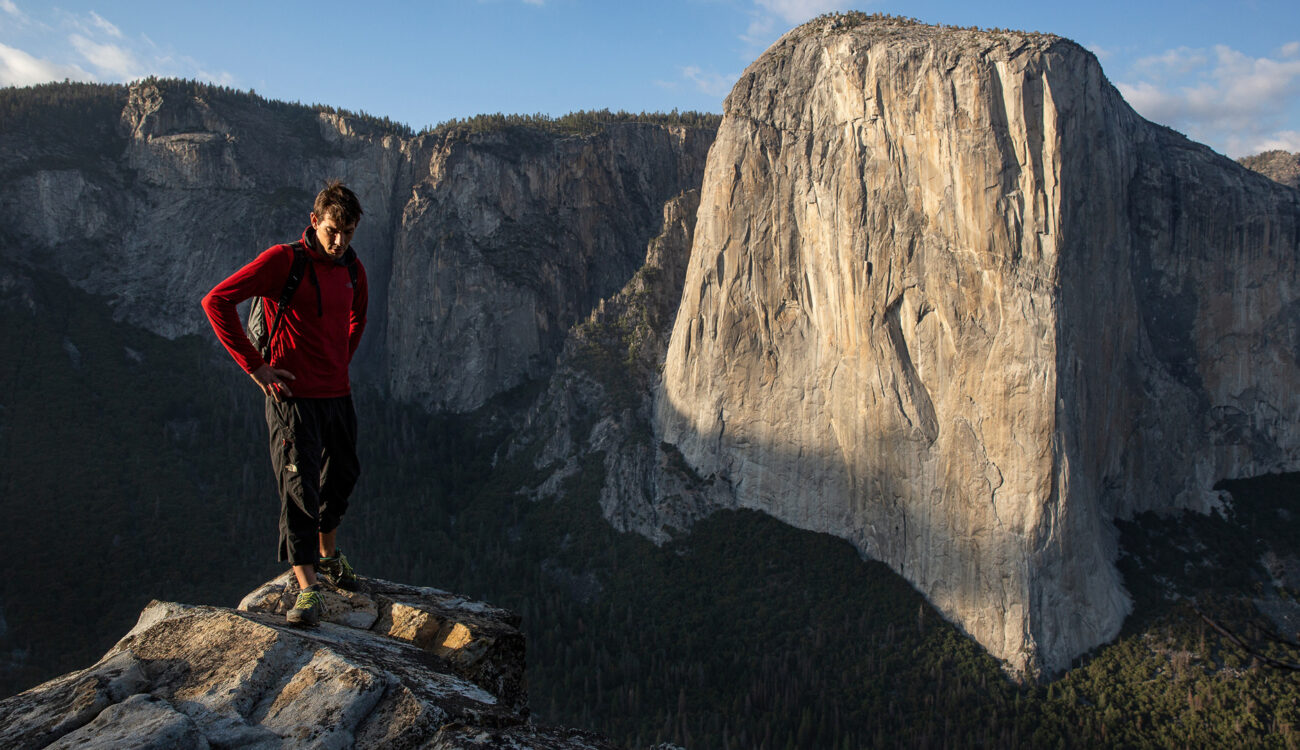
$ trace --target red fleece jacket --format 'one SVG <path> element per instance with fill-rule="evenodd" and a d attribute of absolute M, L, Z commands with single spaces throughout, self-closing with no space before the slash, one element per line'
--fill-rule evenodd
<path fill-rule="evenodd" d="M 319 253 L 309 228 L 302 236 L 310 258 L 308 268 L 286 311 L 271 347 L 269 364 L 296 376 L 289 386 L 295 397 L 330 398 L 350 394 L 348 367 L 365 328 L 368 292 L 365 270 L 357 259 L 357 288 L 353 289 L 348 269 Z M 290 245 L 275 245 L 213 288 L 202 300 L 203 308 L 219 340 L 248 374 L 267 363 L 249 340 L 235 305 L 256 295 L 262 297 L 268 330 L 275 318 L 277 303 L 292 265 L 293 250 Z"/>

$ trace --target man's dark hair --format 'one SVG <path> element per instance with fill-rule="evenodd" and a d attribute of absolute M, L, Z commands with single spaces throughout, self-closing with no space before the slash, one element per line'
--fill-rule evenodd
<path fill-rule="evenodd" d="M 317 196 L 313 207 L 313 212 L 317 217 L 323 219 L 332 215 L 344 225 L 355 224 L 359 221 L 363 213 L 360 203 L 354 193 L 339 180 L 332 180 L 327 185 Z"/>

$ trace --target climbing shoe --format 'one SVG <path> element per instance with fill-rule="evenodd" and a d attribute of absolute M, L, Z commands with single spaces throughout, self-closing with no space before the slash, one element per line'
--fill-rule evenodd
<path fill-rule="evenodd" d="M 341 550 L 336 550 L 334 557 L 321 557 L 317 565 L 317 572 L 319 576 L 337 588 L 349 591 L 356 591 L 358 587 L 358 579 Z"/>
<path fill-rule="evenodd" d="M 300 626 L 314 626 L 318 625 L 323 604 L 319 591 L 319 584 L 314 584 L 304 589 L 299 593 L 294 607 L 286 612 L 286 620 L 289 625 Z"/>

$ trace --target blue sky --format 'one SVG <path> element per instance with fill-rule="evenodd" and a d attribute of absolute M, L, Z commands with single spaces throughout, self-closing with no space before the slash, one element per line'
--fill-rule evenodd
<path fill-rule="evenodd" d="M 1108 77 L 1140 113 L 1235 157 L 1273 148 L 1300 151 L 1300 2 L 1289 0 L 1155 2 L 1104 0 L 1090 2 L 939 0 L 848 2 L 840 0 L 430 0 L 423 2 L 245 2 L 0 0 L 0 86 L 22 86 L 52 80 L 127 81 L 153 74 L 207 80 L 281 100 L 325 104 L 390 117 L 418 129 L 450 119 L 491 112 L 560 114 L 579 109 L 720 111 L 722 99 L 745 67 L 786 30 L 825 11 L 852 9 L 906 16 L 930 23 L 1052 32 L 1075 40 L 1097 53 Z"/>

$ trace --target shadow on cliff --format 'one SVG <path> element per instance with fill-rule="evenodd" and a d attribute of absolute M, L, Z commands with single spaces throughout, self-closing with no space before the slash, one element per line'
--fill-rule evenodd
<path fill-rule="evenodd" d="M 658 534 L 633 526 L 652 538 L 671 539 L 714 512 L 740 509 L 758 511 L 794 528 L 833 535 L 850 543 L 864 561 L 912 560 L 920 569 L 891 564 L 892 573 L 927 600 L 926 606 L 964 632 L 960 621 L 940 613 L 925 591 L 917 586 L 916 579 L 928 579 L 948 597 L 947 604 L 982 622 L 1004 622 L 1008 614 L 998 611 L 996 601 L 1005 600 L 1012 591 L 991 592 L 989 599 L 977 599 L 973 592 L 950 588 L 927 567 L 942 568 L 942 560 L 929 560 L 930 554 L 941 558 L 961 552 L 962 540 L 951 540 L 951 526 L 938 524 L 929 514 L 909 513 L 902 499 L 916 495 L 916 484 L 907 477 L 885 471 L 866 478 L 856 476 L 841 454 L 814 456 L 802 448 L 795 452 L 747 443 L 747 456 L 771 457 L 774 466 L 793 467 L 805 461 L 848 477 L 848 491 L 834 490 L 838 496 L 818 495 L 825 504 L 820 507 L 781 507 L 780 498 L 753 488 L 733 486 L 725 470 L 701 476 L 670 442 L 659 446 L 658 474 L 652 486 L 661 493 L 666 487 L 677 491 L 674 495 L 654 497 L 655 516 L 641 521 L 662 524 Z M 1042 667 L 1032 660 L 1025 665 L 1030 677 L 1039 677 Z M 741 459 L 749 476 L 758 475 L 748 457 Z M 688 425 L 687 416 L 669 406 L 678 423 Z M 965 555 L 976 571 L 982 563 L 977 555 Z M 1011 665 L 1007 673 L 1022 678 L 1021 670 Z M 690 438 L 690 428 L 683 428 L 683 434 Z M 873 519 L 864 525 L 864 515 Z"/>

